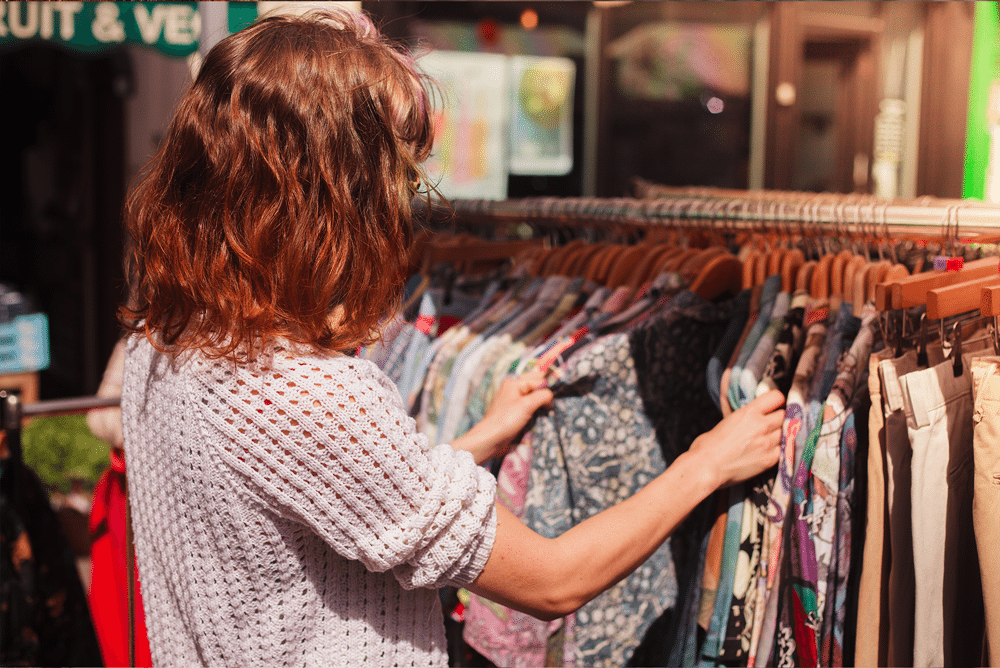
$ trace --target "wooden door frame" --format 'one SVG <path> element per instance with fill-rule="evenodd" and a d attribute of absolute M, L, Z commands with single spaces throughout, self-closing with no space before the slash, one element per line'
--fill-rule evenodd
<path fill-rule="evenodd" d="M 881 19 L 805 12 L 798 2 L 770 2 L 770 43 L 764 185 L 768 189 L 787 190 L 791 188 L 796 153 L 798 149 L 797 132 L 789 130 L 800 126 L 801 108 L 797 92 L 801 86 L 806 44 L 822 44 L 832 54 L 853 52 L 854 64 L 838 94 L 840 103 L 854 110 L 850 118 L 837 118 L 839 136 L 844 137 L 838 157 L 837 174 L 846 174 L 860 147 L 870 156 L 872 147 L 879 81 L 878 52 L 884 23 Z M 869 187 L 870 179 L 865 177 L 865 187 Z M 847 189 L 847 184 L 841 184 L 841 189 Z"/>
<path fill-rule="evenodd" d="M 974 3 L 953 0 L 941 2 L 925 2 L 923 65 L 921 94 L 916 194 L 950 198 L 962 198 L 969 88 L 974 20 Z"/>

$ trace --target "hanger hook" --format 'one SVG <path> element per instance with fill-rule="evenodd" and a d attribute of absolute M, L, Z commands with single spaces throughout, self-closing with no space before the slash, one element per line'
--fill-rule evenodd
<path fill-rule="evenodd" d="M 958 246 L 960 238 L 960 211 L 966 206 L 963 204 L 957 204 L 954 209 L 954 234 L 952 238 L 952 245 L 953 255 L 957 255 L 958 251 Z"/>

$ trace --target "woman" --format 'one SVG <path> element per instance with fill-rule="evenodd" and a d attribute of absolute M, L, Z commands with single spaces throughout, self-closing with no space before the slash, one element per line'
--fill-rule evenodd
<path fill-rule="evenodd" d="M 137 554 L 152 654 L 157 665 L 447 665 L 438 588 L 449 583 L 542 618 L 556 618 L 575 609 L 642 563 L 690 511 L 714 489 L 758 473 L 777 462 L 782 396 L 771 393 L 720 423 L 642 492 L 552 540 L 534 534 L 494 501 L 495 479 L 477 464 L 497 454 L 552 396 L 537 373 L 506 381 L 482 422 L 453 443 L 431 448 L 406 414 L 398 391 L 373 364 L 341 353 L 369 340 L 398 301 L 410 238 L 410 202 L 432 142 L 431 113 L 424 84 L 410 59 L 388 45 L 364 16 L 328 12 L 303 18 L 271 17 L 221 41 L 207 56 L 195 81 L 182 98 L 163 144 L 130 200 L 126 223 L 133 243 L 128 261 L 133 297 L 121 315 L 130 331 L 124 375 L 123 413 Z"/>

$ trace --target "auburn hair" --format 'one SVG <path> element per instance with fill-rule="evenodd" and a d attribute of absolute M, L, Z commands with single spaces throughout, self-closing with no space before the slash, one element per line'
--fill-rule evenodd
<path fill-rule="evenodd" d="M 145 169 L 128 200 L 125 218 L 130 243 L 125 262 L 131 295 L 118 314 L 129 332 L 145 334 L 160 351 L 200 349 L 209 356 L 249 360 L 278 337 L 319 350 L 347 350 L 375 339 L 380 322 L 398 305 L 412 236 L 411 202 L 422 175 L 419 164 L 430 154 L 434 134 L 427 83 L 410 58 L 385 39 L 363 13 L 324 10 L 301 16 L 271 15 L 220 41 L 206 56 L 193 83 L 183 95 L 161 146 Z"/>

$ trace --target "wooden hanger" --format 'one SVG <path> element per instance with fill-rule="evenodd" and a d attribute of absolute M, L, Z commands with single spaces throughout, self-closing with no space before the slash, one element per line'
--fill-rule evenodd
<path fill-rule="evenodd" d="M 451 263 L 463 266 L 465 271 L 470 271 L 472 263 L 506 260 L 521 256 L 527 251 L 542 250 L 544 239 L 497 241 L 485 241 L 465 234 L 455 237 L 433 238 L 424 241 L 422 249 L 421 272 L 429 272 L 430 268 L 439 263 Z"/>
<path fill-rule="evenodd" d="M 966 263 L 963 269 L 958 271 L 944 271 L 936 270 L 910 276 L 908 274 L 897 278 L 886 277 L 881 285 L 886 285 L 889 297 L 876 304 L 880 311 L 910 308 L 927 303 L 927 294 L 930 290 L 978 278 L 988 277 L 997 274 L 998 258 L 992 257 Z"/>
<path fill-rule="evenodd" d="M 863 307 L 866 302 L 868 297 L 867 288 L 867 278 L 870 273 L 877 264 L 877 262 L 864 260 L 863 256 L 857 256 L 861 261 L 859 266 L 856 270 L 853 278 L 852 301 L 854 308 L 853 312 L 856 317 L 860 317 Z"/>
<path fill-rule="evenodd" d="M 678 270 L 681 275 L 686 279 L 692 279 L 696 278 L 712 259 L 720 255 L 729 253 L 727 249 L 721 246 L 710 246 L 707 248 L 703 249 L 688 257 L 680 266 Z M 740 279 L 742 283 L 742 266 L 740 272 Z"/>
<path fill-rule="evenodd" d="M 586 250 L 587 242 L 582 239 L 574 239 L 559 248 L 558 252 L 549 257 L 549 261 L 546 265 L 544 272 L 545 276 L 560 275 L 566 275 L 565 270 L 575 259 L 580 253 Z"/>
<path fill-rule="evenodd" d="M 835 255 L 829 253 L 820 258 L 813 273 L 810 284 L 810 294 L 815 299 L 829 299 L 831 292 L 831 283 L 830 278 L 831 272 L 831 268 Z"/>
<path fill-rule="evenodd" d="M 856 316 L 860 317 L 861 311 L 864 301 L 864 286 L 863 273 L 868 263 L 866 259 L 860 255 L 852 255 L 845 265 L 844 270 L 843 289 L 844 299 L 853 305 L 853 311 Z"/>
<path fill-rule="evenodd" d="M 603 256 L 607 253 L 611 244 L 606 242 L 594 244 L 595 250 L 582 265 L 579 270 L 578 274 L 588 280 L 593 281 L 597 268 L 601 261 Z"/>
<path fill-rule="evenodd" d="M 798 248 L 787 249 L 784 254 L 780 270 L 782 278 L 782 292 L 791 293 L 795 290 L 797 276 L 805 261 L 804 253 Z"/>
<path fill-rule="evenodd" d="M 539 256 L 539 263 L 536 269 L 536 275 L 540 277 L 551 276 L 554 270 L 563 260 L 563 255 L 566 251 L 565 246 L 553 246 L 546 254 Z"/>
<path fill-rule="evenodd" d="M 678 271 L 681 265 L 688 259 L 699 252 L 698 250 L 690 248 L 685 248 L 679 253 L 671 255 L 664 264 L 663 270 L 669 272 L 674 272 Z"/>
<path fill-rule="evenodd" d="M 766 255 L 767 266 L 766 269 L 766 278 L 781 273 L 781 269 L 785 255 L 787 251 L 783 246 L 774 246 Z"/>
<path fill-rule="evenodd" d="M 536 255 L 529 271 L 532 276 L 537 277 L 542 276 L 546 266 L 549 262 L 551 257 L 558 252 L 559 248 L 557 247 L 551 247 L 543 250 Z"/>
<path fill-rule="evenodd" d="M 516 255 L 512 260 L 512 266 L 517 267 L 525 266 L 529 269 L 534 266 L 540 254 L 546 250 L 546 240 L 542 239 L 535 245 L 527 248 Z"/>
<path fill-rule="evenodd" d="M 628 247 L 620 244 L 612 244 L 595 259 L 594 272 L 590 278 L 601 285 L 607 285 L 608 276 L 616 259 Z"/>
<path fill-rule="evenodd" d="M 866 300 L 869 301 L 877 302 L 877 286 L 885 281 L 887 275 L 893 264 L 890 260 L 881 260 L 869 265 L 865 274 L 865 280 Z"/>
<path fill-rule="evenodd" d="M 898 264 L 890 264 L 889 268 L 874 289 L 874 299 L 876 307 L 879 311 L 891 310 L 892 306 L 892 286 L 897 282 L 911 277 L 906 265 Z"/>
<path fill-rule="evenodd" d="M 580 277 L 585 275 L 585 270 L 594 256 L 602 250 L 602 245 L 587 243 L 579 252 L 575 253 L 571 260 L 565 265 L 563 275 L 572 278 Z"/>
<path fill-rule="evenodd" d="M 707 262 L 689 286 L 690 290 L 704 299 L 711 301 L 721 296 L 729 294 L 735 295 L 742 289 L 743 268 L 740 260 L 728 252 L 724 252 L 713 257 Z"/>
<path fill-rule="evenodd" d="M 771 275 L 769 272 L 769 256 L 772 251 L 768 250 L 762 250 L 756 258 L 754 266 L 754 285 L 763 285 L 767 278 Z"/>
<path fill-rule="evenodd" d="M 664 243 L 656 246 L 651 250 L 644 262 L 644 274 L 637 270 L 633 287 L 640 287 L 655 280 L 662 272 L 661 268 L 668 257 L 673 255 L 678 250 L 672 244 Z"/>
<path fill-rule="evenodd" d="M 668 267 L 673 265 L 672 260 L 675 256 L 679 255 L 684 252 L 684 248 L 672 244 L 668 244 L 664 252 L 661 256 L 658 263 L 651 271 L 651 275 L 654 277 L 669 271 Z"/>
<path fill-rule="evenodd" d="M 984 288 L 1000 287 L 1000 275 L 994 275 L 989 277 L 975 279 L 929 290 L 926 295 L 927 305 L 927 319 L 936 320 L 966 313 L 981 308 Z"/>
<path fill-rule="evenodd" d="M 818 264 L 817 260 L 806 260 L 800 267 L 796 274 L 795 287 L 795 292 L 804 291 L 810 291 L 811 285 L 812 277 Z"/>
<path fill-rule="evenodd" d="M 755 249 L 749 252 L 743 260 L 742 265 L 742 287 L 745 289 L 753 288 L 756 284 L 756 266 L 758 262 L 762 257 L 762 253 Z"/>
<path fill-rule="evenodd" d="M 669 249 L 671 247 L 664 244 L 658 245 L 645 245 L 646 251 L 635 265 L 625 280 L 625 284 L 634 288 L 638 288 L 648 281 L 649 274 L 653 272 L 659 262 L 665 249 Z"/>
<path fill-rule="evenodd" d="M 615 259 L 605 283 L 608 287 L 615 288 L 625 285 L 636 265 L 638 264 L 648 251 L 647 247 L 640 245 L 629 247 L 618 255 Z"/>
<path fill-rule="evenodd" d="M 980 312 L 983 317 L 996 317 L 1000 316 L 1000 285 L 989 285 L 981 288 Z"/>
<path fill-rule="evenodd" d="M 847 264 L 854 255 L 852 251 L 848 250 L 843 250 L 835 255 L 830 267 L 830 283 L 831 295 L 838 298 L 843 299 L 845 292 L 845 269 Z"/>

